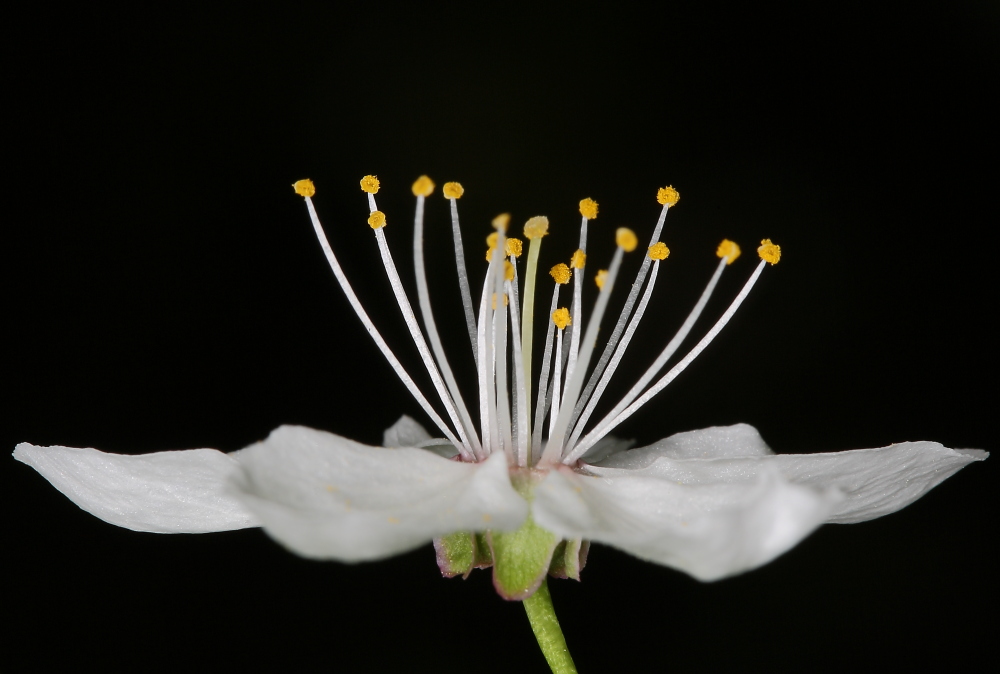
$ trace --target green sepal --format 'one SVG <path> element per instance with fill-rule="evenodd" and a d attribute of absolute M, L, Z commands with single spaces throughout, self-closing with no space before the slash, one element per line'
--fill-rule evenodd
<path fill-rule="evenodd" d="M 492 558 L 488 544 L 483 533 L 457 532 L 433 540 L 436 553 L 438 565 L 442 573 L 446 578 L 461 575 L 466 579 L 473 568 L 487 568 L 492 565 Z"/>
<path fill-rule="evenodd" d="M 561 541 L 555 549 L 549 569 L 549 575 L 559 578 L 569 578 L 579 581 L 581 572 L 585 565 L 589 549 L 589 541 L 583 541 L 579 538 L 567 541 Z"/>
<path fill-rule="evenodd" d="M 559 541 L 556 535 L 538 526 L 530 515 L 516 531 L 489 531 L 486 536 L 493 558 L 493 577 L 494 587 L 501 596 L 509 600 L 522 600 L 532 595 L 545 579 L 552 561 L 553 553 Z"/>

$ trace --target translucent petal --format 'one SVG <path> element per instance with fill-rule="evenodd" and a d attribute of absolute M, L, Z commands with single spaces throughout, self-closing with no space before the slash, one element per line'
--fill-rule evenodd
<path fill-rule="evenodd" d="M 445 438 L 432 438 L 422 425 L 407 415 L 403 415 L 396 423 L 383 433 L 383 446 L 392 448 L 405 447 L 415 447 L 424 449 L 445 458 L 452 458 L 460 454 L 458 448 Z"/>
<path fill-rule="evenodd" d="M 901 443 L 882 448 L 853 450 L 831 453 L 797 454 L 761 454 L 739 458 L 698 459 L 668 449 L 676 435 L 653 445 L 612 456 L 599 467 L 588 467 L 588 471 L 603 476 L 606 467 L 629 468 L 637 474 L 693 485 L 729 484 L 755 481 L 764 470 L 775 471 L 793 483 L 815 487 L 837 487 L 846 497 L 832 511 L 829 522 L 854 523 L 886 515 L 905 507 L 969 463 L 985 459 L 989 454 L 980 450 L 956 450 L 928 441 Z M 756 432 L 751 426 L 706 429 L 686 434 L 704 439 L 714 435 L 733 439 L 732 447 L 749 440 Z M 731 452 L 722 456 L 740 456 Z"/>
<path fill-rule="evenodd" d="M 258 526 L 256 520 L 226 489 L 227 477 L 236 470 L 237 462 L 233 457 L 213 449 L 173 451 L 131 456 L 106 453 L 93 449 L 58 447 L 39 447 L 22 442 L 14 451 L 14 458 L 34 468 L 54 486 L 84 510 L 110 523 L 133 530 L 160 533 L 200 533 Z"/>
<path fill-rule="evenodd" d="M 602 466 L 633 469 L 645 468 L 661 457 L 673 459 L 701 459 L 769 456 L 773 454 L 756 429 L 748 424 L 737 424 L 732 426 L 714 427 L 678 433 L 658 441 L 650 445 L 615 454 L 599 462 Z"/>
<path fill-rule="evenodd" d="M 581 457 L 581 461 L 588 463 L 600 463 L 609 457 L 626 451 L 636 443 L 633 439 L 624 439 L 618 438 L 612 435 L 608 435 L 598 441 Z"/>
<path fill-rule="evenodd" d="M 505 457 L 501 452 L 477 465 L 444 459 L 430 452 L 412 448 L 391 449 L 367 446 L 332 434 L 303 427 L 284 426 L 277 429 L 264 441 L 244 449 L 240 457 L 241 470 L 232 479 L 232 491 L 259 519 L 267 533 L 293 551 L 306 557 L 352 561 L 373 560 L 399 553 L 453 532 L 516 529 L 527 516 L 527 503 L 511 486 Z"/>
<path fill-rule="evenodd" d="M 403 415 L 393 425 L 383 433 L 383 447 L 414 447 L 432 438 L 421 424 L 407 415 Z"/>
<path fill-rule="evenodd" d="M 552 471 L 536 489 L 532 513 L 539 524 L 565 539 L 580 538 L 612 545 L 641 558 L 679 569 L 703 581 L 714 580 L 755 568 L 782 554 L 824 522 L 840 497 L 834 490 L 822 491 L 790 484 L 774 472 L 764 471 L 754 482 L 688 486 L 667 480 L 616 469 L 605 469 L 603 477 L 582 475 L 566 470 Z"/>

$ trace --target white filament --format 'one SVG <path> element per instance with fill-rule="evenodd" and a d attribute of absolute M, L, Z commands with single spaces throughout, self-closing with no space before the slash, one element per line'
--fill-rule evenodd
<path fill-rule="evenodd" d="M 582 342 L 576 370 L 564 389 L 562 403 L 558 410 L 558 417 L 553 431 L 550 435 L 542 461 L 550 461 L 554 463 L 562 453 L 565 436 L 572 412 L 582 385 L 582 381 L 594 349 L 599 325 L 607 306 L 614 283 L 620 268 L 624 250 L 618 247 L 609 266 L 608 273 L 597 299 L 592 315 Z M 555 415 L 557 411 L 554 405 L 551 413 Z"/>
<path fill-rule="evenodd" d="M 766 262 L 761 260 L 754 272 L 726 311 L 704 337 L 694 346 L 690 352 L 638 399 L 613 418 L 606 417 L 597 427 L 584 437 L 573 451 L 564 458 L 563 463 L 572 464 L 599 440 L 628 418 L 671 382 L 700 354 L 725 326 L 745 299 L 762 272 Z"/>
<path fill-rule="evenodd" d="M 311 198 L 305 197 L 308 212 L 317 237 L 335 277 L 352 307 L 381 352 L 409 392 L 448 440 L 458 449 L 464 461 L 474 461 L 472 453 L 457 439 L 455 435 L 435 411 L 383 339 L 358 299 L 344 273 L 331 247 L 320 222 Z"/>
<path fill-rule="evenodd" d="M 417 288 L 418 303 L 426 332 L 449 391 L 455 403 L 471 444 L 472 451 L 479 457 L 482 453 L 482 449 L 471 418 L 445 353 L 433 315 L 428 288 L 423 250 L 423 229 L 425 197 L 418 194 L 414 223 L 413 255 Z"/>
<path fill-rule="evenodd" d="M 557 282 L 554 286 L 551 304 L 548 314 L 545 345 L 543 355 L 541 372 L 539 382 L 538 398 L 536 404 L 533 433 L 532 431 L 531 456 L 539 456 L 541 448 L 541 439 L 543 422 L 547 409 L 547 405 L 550 398 L 548 389 L 550 377 L 549 378 L 553 341 L 553 331 L 557 328 L 551 318 L 557 307 L 560 286 Z"/>
<path fill-rule="evenodd" d="M 570 421 L 574 425 L 566 446 L 571 449 L 578 439 L 583 428 L 592 414 L 631 340 L 646 309 L 656 281 L 660 261 L 656 260 L 652 267 L 648 282 L 637 309 L 629 322 L 628 326 L 598 384 L 578 420 Z M 585 398 L 581 397 L 577 404 L 578 409 Z M 574 410 L 574 417 L 578 411 Z"/>
<path fill-rule="evenodd" d="M 467 326 L 474 356 L 478 357 L 480 350 L 477 345 L 477 326 L 472 301 L 467 269 L 466 265 L 457 209 L 457 199 L 449 199 L 454 243 L 459 282 Z"/>
<path fill-rule="evenodd" d="M 603 373 L 622 335 L 627 320 L 632 311 L 649 269 L 651 260 L 647 254 L 643 259 L 635 281 L 623 306 L 618 319 L 609 339 L 594 370 L 591 374 L 586 387 L 573 413 L 571 425 L 576 424 L 576 420 L 593 391 L 597 382 Z M 657 223 L 651 236 L 649 246 L 653 246 L 659 239 L 669 207 L 666 203 L 662 208 Z"/>

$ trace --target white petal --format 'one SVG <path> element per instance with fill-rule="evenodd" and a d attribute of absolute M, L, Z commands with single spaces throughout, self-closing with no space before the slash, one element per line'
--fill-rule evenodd
<path fill-rule="evenodd" d="M 451 442 L 444 438 L 432 438 L 422 425 L 407 415 L 402 415 L 396 423 L 383 433 L 383 446 L 389 448 L 414 447 L 424 449 L 445 458 L 451 458 L 459 455 L 459 451 Z"/>
<path fill-rule="evenodd" d="M 609 457 L 624 452 L 632 447 L 635 443 L 634 439 L 622 439 L 609 435 L 594 443 L 596 444 L 584 453 L 580 460 L 586 463 L 601 463 Z"/>
<path fill-rule="evenodd" d="M 236 470 L 237 461 L 230 456 L 213 449 L 173 451 L 131 456 L 106 453 L 93 449 L 58 447 L 38 447 L 22 442 L 15 450 L 13 457 L 34 468 L 54 486 L 84 510 L 112 524 L 138 531 L 162 533 L 199 533 L 230 530 L 257 526 L 257 522 L 241 504 L 226 492 L 227 477 Z"/>
<path fill-rule="evenodd" d="M 566 539 L 582 538 L 615 546 L 641 558 L 680 569 L 701 580 L 715 580 L 763 565 L 792 547 L 824 521 L 840 496 L 834 491 L 821 492 L 787 483 L 776 474 L 766 472 L 753 483 L 686 486 L 662 479 L 608 469 L 605 477 L 586 476 L 563 470 L 551 472 L 536 489 L 532 509 L 536 522 Z"/>
<path fill-rule="evenodd" d="M 447 460 L 429 452 L 412 448 L 391 449 L 367 446 L 332 434 L 303 427 L 284 426 L 275 430 L 266 440 L 243 450 L 240 457 L 241 470 L 232 481 L 234 492 L 259 519 L 268 533 L 295 552 L 307 557 L 355 561 L 379 559 L 411 549 L 438 537 L 458 531 L 517 528 L 528 514 L 527 502 L 511 487 L 506 459 L 500 452 L 479 465 Z"/>
<path fill-rule="evenodd" d="M 383 447 L 415 447 L 432 438 L 421 424 L 407 415 L 403 415 L 393 425 L 383 433 Z"/>
<path fill-rule="evenodd" d="M 661 457 L 673 459 L 696 459 L 755 457 L 772 455 L 773 453 L 755 428 L 746 424 L 737 424 L 732 426 L 714 427 L 679 433 L 660 440 L 648 446 L 615 454 L 600 462 L 602 466 L 635 469 L 645 468 Z"/>
<path fill-rule="evenodd" d="M 905 507 L 969 463 L 985 459 L 988 454 L 980 450 L 953 450 L 932 441 L 902 443 L 883 448 L 867 449 L 828 453 L 775 455 L 762 455 L 750 458 L 692 459 L 672 459 L 665 455 L 655 458 L 644 448 L 613 456 L 600 467 L 587 467 L 588 472 L 603 476 L 606 466 L 631 468 L 638 474 L 691 485 L 750 482 L 756 480 L 763 470 L 774 470 L 793 483 L 820 488 L 837 487 L 846 497 L 832 512 L 829 521 L 836 523 L 853 523 L 880 517 Z M 636 458 L 629 457 L 634 452 L 641 454 Z M 672 438 L 650 446 L 656 447 Z"/>

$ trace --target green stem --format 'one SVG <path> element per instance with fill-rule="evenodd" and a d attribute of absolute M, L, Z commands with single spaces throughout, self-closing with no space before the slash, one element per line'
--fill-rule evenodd
<path fill-rule="evenodd" d="M 537 591 L 522 602 L 524 606 L 532 628 L 542 652 L 554 674 L 576 674 L 577 672 L 555 613 L 553 603 L 547 585 L 547 579 L 543 581 Z"/>

